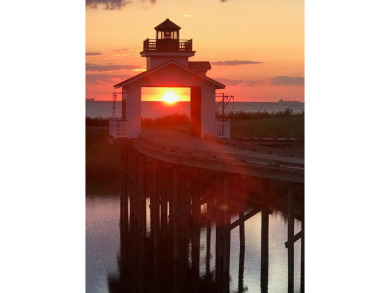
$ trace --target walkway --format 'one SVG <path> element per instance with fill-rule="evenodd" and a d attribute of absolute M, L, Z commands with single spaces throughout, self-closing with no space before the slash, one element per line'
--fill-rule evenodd
<path fill-rule="evenodd" d="M 163 130 L 143 130 L 140 138 L 133 141 L 136 149 L 140 152 L 152 157 L 169 163 L 181 165 L 215 170 L 220 171 L 280 180 L 300 183 L 304 183 L 304 158 L 298 157 L 292 157 L 291 152 L 282 150 L 270 151 L 274 149 L 248 144 L 244 144 L 228 140 L 212 141 L 218 139 L 202 139 L 194 137 L 178 132 Z"/>

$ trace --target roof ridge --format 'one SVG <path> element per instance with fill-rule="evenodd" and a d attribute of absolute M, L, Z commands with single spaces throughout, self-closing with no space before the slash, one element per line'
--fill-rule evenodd
<path fill-rule="evenodd" d="M 182 68 L 183 69 L 188 71 L 197 76 L 201 78 L 209 81 L 215 84 L 224 88 L 225 88 L 225 85 L 217 81 L 199 73 L 181 64 L 174 60 L 170 60 L 166 62 L 155 67 L 151 69 L 129 78 L 113 86 L 115 88 L 121 87 L 124 85 L 136 80 L 161 69 L 169 65 L 170 64 L 174 64 Z"/>

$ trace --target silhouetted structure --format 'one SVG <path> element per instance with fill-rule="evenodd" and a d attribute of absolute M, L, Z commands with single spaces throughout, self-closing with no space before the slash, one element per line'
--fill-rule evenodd
<path fill-rule="evenodd" d="M 156 39 L 145 39 L 143 46 L 143 50 L 140 55 L 146 58 L 146 71 L 114 85 L 114 89 L 121 88 L 122 102 L 122 115 L 120 118 L 114 117 L 110 117 L 110 135 L 114 138 L 126 139 L 137 138 L 141 131 L 141 87 L 183 87 L 190 88 L 190 107 L 191 135 L 199 137 L 203 137 L 206 135 L 216 135 L 222 137 L 230 137 L 230 120 L 224 120 L 216 119 L 215 114 L 215 91 L 218 89 L 224 89 L 225 85 L 206 76 L 207 71 L 211 69 L 210 61 L 187 61 L 196 53 L 192 49 L 192 40 L 180 40 L 179 35 L 180 27 L 168 19 L 156 27 Z M 118 93 L 114 93 L 114 99 L 115 101 Z"/>
<path fill-rule="evenodd" d="M 304 160 L 301 154 L 288 150 L 279 150 L 216 138 L 215 109 L 215 89 L 225 86 L 205 76 L 208 67 L 206 63 L 190 63 L 187 59 L 195 53 L 192 49 L 192 41 L 179 41 L 179 27 L 168 20 L 156 27 L 156 40 L 146 40 L 141 55 L 147 58 L 147 71 L 115 85 L 122 88 L 124 111 L 122 120 L 110 120 L 110 135 L 112 143 L 122 148 L 121 213 L 121 250 L 118 258 L 119 276 L 110 276 L 109 281 L 112 292 L 183 292 L 193 288 L 193 292 L 212 292 L 223 293 L 230 292 L 230 273 L 231 230 L 238 226 L 240 231 L 240 250 L 237 292 L 246 292 L 243 276 L 245 259 L 245 221 L 261 212 L 261 272 L 259 277 L 262 293 L 268 292 L 269 248 L 269 215 L 275 208 L 287 214 L 288 226 L 286 246 L 288 250 L 288 293 L 292 293 L 294 289 L 294 242 L 301 238 L 301 292 L 304 292 Z M 166 86 L 191 87 L 191 137 L 170 132 L 140 132 L 140 112 L 141 90 L 142 86 Z M 202 227 L 207 228 L 205 260 L 200 260 L 200 232 Z M 302 230 L 295 235 L 294 226 L 295 219 L 302 221 Z M 211 246 L 211 223 L 215 223 L 215 247 Z M 206 262 L 206 272 L 201 276 L 199 267 L 202 262 Z M 213 272 L 210 265 L 212 258 L 215 263 Z M 232 222 L 233 215 L 238 215 L 238 219 Z M 152 280 L 147 280 L 147 276 L 152 276 Z"/>
<path fill-rule="evenodd" d="M 273 209 L 284 211 L 288 218 L 288 241 L 285 246 L 289 249 L 288 267 L 289 267 L 288 292 L 292 292 L 294 286 L 293 281 L 294 273 L 292 263 L 293 243 L 300 238 L 299 233 L 293 236 L 293 219 L 303 220 L 303 185 L 298 183 L 285 183 L 265 178 L 260 178 L 167 163 L 147 156 L 138 151 L 132 146 L 122 146 L 122 186 L 120 224 L 121 247 L 118 259 L 119 276 L 109 276 L 110 292 L 184 292 L 192 288 L 192 292 L 231 292 L 230 283 L 231 278 L 238 278 L 237 292 L 245 292 L 246 288 L 243 277 L 245 248 L 245 221 L 260 212 L 262 213 L 261 237 L 261 292 L 268 292 L 268 253 L 269 215 Z M 240 240 L 239 271 L 237 276 L 229 275 L 230 259 L 230 231 L 239 226 Z M 200 259 L 200 235 L 202 226 L 207 231 L 204 259 Z M 215 237 L 215 247 L 211 247 L 211 224 L 216 222 Z M 200 273 L 200 263 L 205 263 L 206 271 L 202 276 Z M 301 278 L 301 292 L 303 292 L 303 269 L 302 265 Z M 214 271 L 210 270 L 210 261 L 215 260 Z M 233 215 L 238 215 L 238 220 L 230 222 Z"/>

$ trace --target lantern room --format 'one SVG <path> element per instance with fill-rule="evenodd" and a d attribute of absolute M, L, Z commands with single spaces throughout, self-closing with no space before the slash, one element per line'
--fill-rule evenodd
<path fill-rule="evenodd" d="M 167 18 L 164 22 L 159 25 L 155 27 L 156 33 L 156 38 L 157 40 L 166 39 L 178 40 L 179 38 L 179 31 L 181 28 L 168 19 Z"/>
<path fill-rule="evenodd" d="M 181 27 L 177 25 L 168 19 L 155 27 L 156 33 L 156 39 L 145 39 L 143 45 L 143 50 L 140 55 L 147 58 L 147 70 L 151 69 L 164 63 L 170 60 L 174 60 L 188 67 L 188 58 L 194 56 L 195 52 L 192 49 L 192 39 L 188 40 L 180 40 L 179 32 Z"/>
<path fill-rule="evenodd" d="M 175 52 L 179 51 L 179 31 L 181 28 L 168 19 L 167 18 L 164 22 L 159 25 L 155 27 L 156 33 L 156 50 L 162 52 Z"/>

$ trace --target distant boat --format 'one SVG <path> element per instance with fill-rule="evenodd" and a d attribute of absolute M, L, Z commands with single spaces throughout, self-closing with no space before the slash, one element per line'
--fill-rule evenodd
<path fill-rule="evenodd" d="M 87 97 L 86 102 L 94 102 L 94 98 L 88 98 Z"/>
<path fill-rule="evenodd" d="M 296 100 L 292 100 L 288 99 L 284 100 L 285 99 L 281 99 L 280 98 L 279 103 L 300 103 L 300 101 Z"/>

